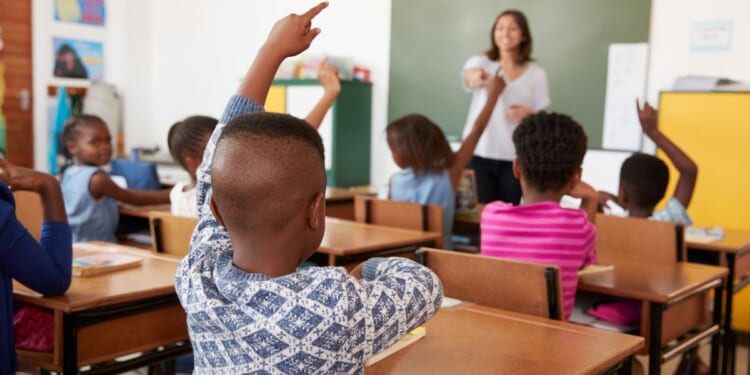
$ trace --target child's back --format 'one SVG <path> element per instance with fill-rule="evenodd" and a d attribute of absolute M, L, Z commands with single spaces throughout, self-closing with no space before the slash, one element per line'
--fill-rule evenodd
<path fill-rule="evenodd" d="M 89 193 L 89 182 L 95 173 L 107 173 L 97 166 L 79 165 L 73 165 L 64 169 L 61 179 L 61 186 L 69 223 L 75 242 L 80 242 L 97 240 L 111 242 L 116 242 L 115 232 L 119 219 L 119 215 L 116 201 L 108 196 L 104 196 L 97 200 Z"/>
<path fill-rule="evenodd" d="M 538 263 L 558 265 L 561 270 L 565 318 L 569 317 L 574 303 L 578 269 L 596 261 L 595 246 L 595 229 L 590 220 L 595 213 L 597 201 L 596 193 L 591 187 L 580 181 L 581 165 L 587 144 L 587 138 L 580 125 L 568 116 L 543 112 L 526 117 L 514 132 L 513 138 L 518 156 L 513 165 L 514 173 L 521 181 L 524 205 L 516 206 L 503 202 L 494 202 L 487 205 L 483 212 L 481 220 L 481 252 L 485 255 Z M 582 209 L 571 209 L 560 207 L 559 201 L 565 193 L 582 199 Z"/>
<path fill-rule="evenodd" d="M 309 44 L 317 29 L 309 30 L 309 21 L 326 5 L 322 4 L 302 16 L 290 15 L 277 23 L 240 87 L 239 94 L 230 100 L 225 113 L 206 147 L 204 162 L 197 173 L 199 223 L 191 243 L 191 252 L 180 264 L 176 277 L 176 291 L 186 312 L 189 331 L 194 350 L 196 373 L 346 373 L 364 373 L 364 360 L 390 345 L 411 329 L 427 320 L 440 307 L 442 287 L 434 273 L 412 261 L 400 258 L 368 260 L 361 269 L 362 281 L 348 275 L 343 268 L 311 268 L 297 271 L 296 267 L 318 249 L 325 227 L 325 175 L 322 140 L 313 127 L 303 121 L 287 115 L 261 113 L 263 100 L 281 57 L 297 54 Z"/>

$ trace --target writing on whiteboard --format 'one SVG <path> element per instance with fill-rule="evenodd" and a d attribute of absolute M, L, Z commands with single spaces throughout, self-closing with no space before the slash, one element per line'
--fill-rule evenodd
<path fill-rule="evenodd" d="M 634 43 L 632 44 L 611 44 L 609 48 L 606 94 L 604 116 L 604 122 L 602 146 L 606 149 L 631 150 L 637 152 L 641 147 L 642 132 L 638 120 L 635 101 L 637 97 L 642 99 L 645 93 L 648 55 L 648 43 Z"/>

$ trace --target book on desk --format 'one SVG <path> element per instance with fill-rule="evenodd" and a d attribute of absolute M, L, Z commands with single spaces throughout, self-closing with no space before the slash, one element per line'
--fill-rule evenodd
<path fill-rule="evenodd" d="M 72 273 L 74 277 L 86 277 L 140 266 L 144 259 L 135 255 L 123 254 L 117 254 L 110 251 L 105 251 L 93 249 L 89 249 L 91 246 L 82 246 L 76 245 L 74 248 L 74 253 Z"/>

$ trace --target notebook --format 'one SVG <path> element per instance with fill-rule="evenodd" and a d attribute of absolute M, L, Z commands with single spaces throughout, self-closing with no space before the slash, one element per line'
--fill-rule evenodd
<path fill-rule="evenodd" d="M 142 258 L 137 256 L 124 254 L 117 254 L 109 252 L 83 251 L 77 251 L 73 260 L 73 276 L 80 277 L 84 277 L 98 275 L 104 273 L 140 266 L 143 260 Z"/>

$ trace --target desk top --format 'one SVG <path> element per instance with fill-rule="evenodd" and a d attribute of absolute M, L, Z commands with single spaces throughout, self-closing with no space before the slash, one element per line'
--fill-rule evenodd
<path fill-rule="evenodd" d="M 124 216 L 128 216 L 144 218 L 148 218 L 151 211 L 170 212 L 171 208 L 169 204 L 157 205 L 140 206 L 136 206 L 120 204 L 118 207 L 119 214 Z"/>
<path fill-rule="evenodd" d="M 441 308 L 434 318 L 426 323 L 426 335 L 415 343 L 385 358 L 365 370 L 368 375 L 388 374 L 423 374 L 452 373 L 479 374 L 483 373 L 516 374 L 587 374 L 600 373 L 640 350 L 644 344 L 643 338 L 586 327 L 477 305 L 463 304 L 453 308 Z"/>
<path fill-rule="evenodd" d="M 372 191 L 371 187 L 367 186 L 362 187 L 348 188 L 326 187 L 326 203 L 353 202 L 355 195 L 375 195 Z"/>
<path fill-rule="evenodd" d="M 661 303 L 669 303 L 690 294 L 697 289 L 711 282 L 725 277 L 728 273 L 727 268 L 690 263 L 654 264 L 619 262 L 610 270 L 580 275 L 578 285 L 579 290 L 601 293 L 614 296 L 631 298 Z"/>
<path fill-rule="evenodd" d="M 473 224 L 480 225 L 481 215 L 486 205 L 485 203 L 477 203 L 477 215 L 473 216 L 459 215 L 455 215 L 454 219 L 456 223 L 457 222 Z"/>
<path fill-rule="evenodd" d="M 686 241 L 689 248 L 722 252 L 729 252 L 741 254 L 750 253 L 750 231 L 728 229 L 724 229 L 724 237 L 718 241 L 707 243 L 701 243 Z"/>
<path fill-rule="evenodd" d="M 326 218 L 326 230 L 319 248 L 318 252 L 331 255 L 344 256 L 421 244 L 436 241 L 442 234 L 435 232 L 426 232 L 366 224 L 332 218 Z"/>
<path fill-rule="evenodd" d="M 140 266 L 89 277 L 73 277 L 70 288 L 64 295 L 60 296 L 43 297 L 19 283 L 14 281 L 14 294 L 16 300 L 33 304 L 39 306 L 67 312 L 74 311 L 126 302 L 134 300 L 164 295 L 175 294 L 174 281 L 179 258 L 162 255 L 134 248 L 103 242 L 92 242 L 91 244 L 107 247 L 118 253 L 136 255 L 144 259 Z"/>

